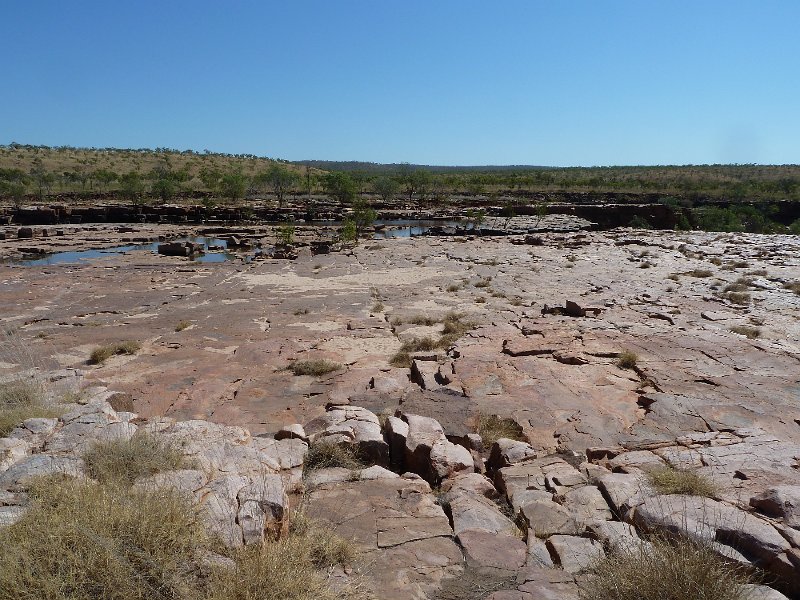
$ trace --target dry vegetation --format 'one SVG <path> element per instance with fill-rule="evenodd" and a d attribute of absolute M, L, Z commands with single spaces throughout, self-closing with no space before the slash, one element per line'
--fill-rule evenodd
<path fill-rule="evenodd" d="M 0 384 L 0 437 L 4 437 L 25 420 L 31 418 L 50 418 L 58 416 L 59 412 L 58 407 L 46 403 L 44 384 L 34 378 L 21 378 Z"/>
<path fill-rule="evenodd" d="M 118 355 L 133 355 L 141 349 L 141 343 L 134 341 L 124 341 L 97 347 L 91 352 L 89 360 L 90 364 L 101 364 L 113 356 Z"/>
<path fill-rule="evenodd" d="M 351 564 L 355 556 L 352 545 L 326 529 L 298 517 L 288 537 L 239 550 L 227 550 L 207 534 L 200 517 L 187 498 L 167 490 L 148 490 L 51 477 L 34 481 L 29 490 L 33 506 L 16 524 L 0 529 L 0 588 L 3 598 L 63 600 L 275 600 L 324 600 L 368 598 L 355 587 L 336 591 L 329 587 L 325 571 L 337 564 Z M 201 568 L 202 557 L 215 552 L 222 555 L 215 566 Z"/>
<path fill-rule="evenodd" d="M 723 561 L 711 546 L 693 543 L 685 540 L 672 541 L 654 537 L 649 545 L 642 545 L 638 550 L 611 555 L 600 561 L 590 569 L 587 580 L 582 586 L 579 597 L 583 600 L 687 600 L 692 599 L 715 600 L 745 600 L 745 595 L 741 586 L 749 581 L 744 567 Z"/>
<path fill-rule="evenodd" d="M 514 419 L 508 418 L 503 418 L 493 414 L 479 414 L 477 418 L 477 422 L 475 430 L 481 437 L 485 449 L 489 449 L 499 438 L 506 438 L 521 441 L 527 441 L 522 428 Z"/>
<path fill-rule="evenodd" d="M 618 356 L 615 364 L 619 367 L 623 369 L 634 369 L 637 365 L 638 358 L 637 354 L 629 350 L 626 350 L 621 352 Z"/>
<path fill-rule="evenodd" d="M 310 444 L 309 449 L 304 461 L 303 468 L 305 473 L 318 469 L 326 468 L 341 467 L 354 470 L 362 468 L 364 466 L 357 453 L 354 447 L 350 445 L 342 445 L 323 440 L 320 440 Z"/>
<path fill-rule="evenodd" d="M 404 341 L 399 351 L 391 357 L 390 364 L 397 367 L 406 368 L 411 367 L 411 354 L 417 352 L 431 352 L 437 349 L 448 349 L 459 339 L 469 331 L 475 328 L 475 323 L 464 320 L 464 315 L 460 313 L 450 312 L 440 319 L 423 316 L 413 317 L 408 321 L 413 324 L 423 324 L 429 326 L 439 323 L 443 324 L 439 339 L 434 339 L 430 337 L 414 338 Z M 402 319 L 396 317 L 390 323 L 395 327 L 403 323 Z"/>
<path fill-rule="evenodd" d="M 742 335 L 750 339 L 754 339 L 759 338 L 761 334 L 761 330 L 755 327 L 740 325 L 742 326 L 734 326 L 730 328 L 730 331 L 737 334 Z"/>
<path fill-rule="evenodd" d="M 102 483 L 115 483 L 129 485 L 139 478 L 156 474 L 161 472 L 191 467 L 181 451 L 155 435 L 140 431 L 128 439 L 121 439 L 96 442 L 83 456 L 87 470 L 91 477 Z"/>
<path fill-rule="evenodd" d="M 309 359 L 307 360 L 297 360 L 288 367 L 295 376 L 319 376 L 334 372 L 342 369 L 342 364 L 324 359 Z"/>
<path fill-rule="evenodd" d="M 714 498 L 719 492 L 714 482 L 708 478 L 692 470 L 664 466 L 648 471 L 647 475 L 650 485 L 660 494 L 677 494 L 699 496 Z"/>

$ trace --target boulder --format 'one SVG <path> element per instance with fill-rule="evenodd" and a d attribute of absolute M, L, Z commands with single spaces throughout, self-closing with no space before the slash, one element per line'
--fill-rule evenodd
<path fill-rule="evenodd" d="M 573 516 L 562 506 L 550 500 L 536 500 L 523 504 L 520 509 L 520 514 L 537 537 L 546 537 L 556 534 L 576 535 L 578 531 L 578 526 Z"/>
<path fill-rule="evenodd" d="M 800 527 L 800 486 L 796 485 L 780 485 L 768 489 L 750 498 L 750 505 L 765 514 L 770 516 L 783 518 L 787 526 L 794 527 Z"/>
<path fill-rule="evenodd" d="M 466 530 L 456 536 L 463 550 L 467 565 L 475 568 L 490 569 L 496 573 L 508 576 L 515 575 L 517 570 L 525 564 L 527 547 L 525 543 L 520 538 L 509 535 L 499 535 L 481 530 Z"/>
<path fill-rule="evenodd" d="M 430 451 L 430 471 L 434 475 L 437 481 L 450 477 L 460 472 L 470 471 L 474 471 L 474 464 L 472 456 L 468 450 L 462 446 L 453 443 L 445 438 L 441 438 L 435 442 Z"/>
<path fill-rule="evenodd" d="M 592 539 L 566 535 L 552 535 L 546 542 L 548 548 L 561 566 L 564 571 L 574 573 L 587 569 L 602 558 L 604 554 L 601 544 Z"/>
<path fill-rule="evenodd" d="M 506 438 L 499 438 L 492 446 L 487 464 L 487 469 L 490 473 L 511 465 L 537 457 L 536 451 L 527 443 Z"/>

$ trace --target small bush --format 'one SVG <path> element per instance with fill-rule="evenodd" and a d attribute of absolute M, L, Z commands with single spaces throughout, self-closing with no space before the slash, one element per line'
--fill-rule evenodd
<path fill-rule="evenodd" d="M 744 326 L 733 326 L 729 330 L 737 334 L 742 335 L 750 339 L 755 339 L 760 337 L 761 333 L 760 329 L 754 327 Z"/>
<path fill-rule="evenodd" d="M 746 600 L 742 585 L 748 582 L 748 576 L 743 566 L 724 561 L 711 546 L 683 540 L 674 541 L 652 538 L 650 546 L 642 545 L 639 550 L 609 555 L 590 568 L 586 581 L 581 587 L 579 594 L 580 600 L 688 600 L 692 599 L 715 600 Z"/>
<path fill-rule="evenodd" d="M 486 303 L 486 298 L 482 296 L 480 296 L 475 299 L 475 303 L 480 303 L 478 304 Z"/>
<path fill-rule="evenodd" d="M 374 303 L 372 307 L 371 312 L 376 313 L 383 312 L 385 308 L 385 307 L 382 301 L 379 300 Z"/>
<path fill-rule="evenodd" d="M 192 324 L 190 321 L 182 320 L 181 321 L 177 323 L 174 329 L 175 332 L 180 332 L 190 327 Z"/>
<path fill-rule="evenodd" d="M 118 355 L 133 355 L 142 347 L 137 341 L 124 341 L 97 347 L 91 353 L 89 361 L 92 364 L 101 364 L 113 356 Z"/>
<path fill-rule="evenodd" d="M 633 369 L 636 367 L 638 358 L 637 354 L 629 350 L 625 350 L 619 354 L 617 360 L 615 364 L 619 367 L 625 369 Z"/>
<path fill-rule="evenodd" d="M 460 291 L 461 287 L 457 284 L 451 284 L 447 286 L 446 291 L 450 293 L 454 293 Z"/>
<path fill-rule="evenodd" d="M 58 416 L 60 413 L 55 406 L 50 406 L 45 403 L 45 391 L 42 383 L 35 379 L 25 380 L 19 379 L 0 384 L 0 438 L 7 436 L 13 429 L 29 418 L 52 418 Z"/>
<path fill-rule="evenodd" d="M 396 353 L 390 358 L 389 363 L 393 366 L 399 368 L 410 368 L 412 363 L 410 353 L 406 351 L 401 350 Z"/>
<path fill-rule="evenodd" d="M 295 376 L 309 375 L 312 376 L 321 376 L 341 369 L 342 365 L 338 363 L 324 359 L 311 359 L 295 361 L 289 368 Z"/>
<path fill-rule="evenodd" d="M 686 272 L 686 275 L 697 278 L 705 278 L 710 277 L 714 274 L 712 271 L 705 269 L 694 269 L 694 270 Z"/>
<path fill-rule="evenodd" d="M 488 279 L 482 279 L 474 283 L 474 287 L 479 288 L 486 288 L 490 286 L 491 278 L 486 278 Z"/>
<path fill-rule="evenodd" d="M 184 575 L 197 550 L 205 540 L 199 518 L 188 501 L 174 493 L 127 490 L 123 492 L 113 487 L 47 477 L 33 485 L 30 492 L 33 502 L 28 512 L 16 523 L 0 530 L 0 589 L 6 598 L 46 598 L 52 600 L 120 600 L 158 598 L 184 598 L 187 586 Z"/>
<path fill-rule="evenodd" d="M 788 282 L 784 284 L 783 288 L 791 291 L 796 294 L 800 295 L 800 281 L 795 281 L 793 282 Z"/>
<path fill-rule="evenodd" d="M 333 590 L 326 580 L 325 572 L 337 565 L 349 566 L 354 561 L 356 554 L 353 543 L 338 536 L 329 529 L 294 515 L 290 534 L 285 538 L 258 546 L 249 546 L 235 551 L 232 555 L 236 563 L 236 569 L 220 568 L 213 570 L 209 582 L 207 600 L 354 600 L 370 596 L 354 585 L 347 585 L 341 589 Z"/>
<path fill-rule="evenodd" d="M 722 297 L 727 299 L 731 302 L 735 304 L 742 305 L 748 305 L 751 300 L 751 294 L 744 292 L 729 291 L 721 294 Z"/>
<path fill-rule="evenodd" d="M 427 316 L 422 315 L 418 315 L 411 318 L 408 322 L 412 324 L 420 326 L 432 326 L 438 323 L 440 320 Z"/>
<path fill-rule="evenodd" d="M 351 445 L 342 445 L 330 442 L 323 439 L 310 444 L 303 466 L 304 472 L 325 468 L 341 467 L 349 469 L 358 469 L 363 467 L 363 463 L 359 460 L 356 448 Z"/>
<path fill-rule="evenodd" d="M 677 494 L 708 497 L 712 499 L 717 493 L 717 488 L 713 481 L 692 470 L 664 466 L 650 470 L 647 474 L 648 479 L 653 488 L 660 494 Z"/>
<path fill-rule="evenodd" d="M 84 453 L 83 458 L 90 476 L 102 483 L 117 483 L 130 486 L 137 478 L 153 475 L 162 472 L 189 467 L 182 452 L 178 449 L 156 436 L 145 432 L 138 432 L 130 438 L 96 442 Z"/>
<path fill-rule="evenodd" d="M 522 428 L 514 419 L 508 418 L 502 418 L 494 414 L 489 415 L 483 414 L 479 414 L 476 431 L 481 437 L 485 448 L 490 448 L 492 444 L 501 438 L 507 438 L 520 441 L 527 441 Z"/>

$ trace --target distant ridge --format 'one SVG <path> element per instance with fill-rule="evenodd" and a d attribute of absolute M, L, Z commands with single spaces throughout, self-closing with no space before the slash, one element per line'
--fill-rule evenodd
<path fill-rule="evenodd" d="M 403 163 L 380 163 L 357 161 L 299 160 L 301 161 L 291 161 L 295 164 L 302 165 L 330 171 L 356 171 L 374 173 L 382 173 L 395 172 L 402 168 L 409 168 L 413 170 L 424 169 L 433 172 L 456 172 L 473 171 L 482 172 L 505 171 L 516 171 L 557 169 L 561 167 L 538 166 L 532 165 L 482 165 L 460 166 L 427 165 Z"/>

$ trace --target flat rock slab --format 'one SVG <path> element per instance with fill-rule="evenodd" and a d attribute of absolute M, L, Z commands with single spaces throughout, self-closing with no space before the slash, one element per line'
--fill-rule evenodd
<path fill-rule="evenodd" d="M 355 542 L 365 554 L 364 561 L 381 567 L 370 569 L 369 576 L 380 596 L 402 599 L 431 598 L 443 579 L 454 576 L 462 570 L 464 559 L 444 511 L 437 504 L 428 484 L 423 481 L 397 478 L 324 485 L 309 493 L 305 510 L 308 516 L 330 524 L 336 533 Z"/>

